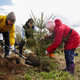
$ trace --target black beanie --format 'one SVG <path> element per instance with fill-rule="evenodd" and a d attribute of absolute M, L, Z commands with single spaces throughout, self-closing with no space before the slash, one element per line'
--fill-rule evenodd
<path fill-rule="evenodd" d="M 14 21 L 16 21 L 16 17 L 14 13 L 15 12 L 10 12 L 7 16 L 7 20 Z"/>

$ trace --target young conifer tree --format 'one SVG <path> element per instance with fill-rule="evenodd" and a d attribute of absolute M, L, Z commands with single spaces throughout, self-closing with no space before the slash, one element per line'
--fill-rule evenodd
<path fill-rule="evenodd" d="M 42 37 L 50 35 L 49 31 L 46 29 L 46 22 L 51 19 L 52 20 L 56 17 L 52 15 L 54 14 L 52 14 L 49 18 L 43 18 L 43 11 L 41 14 L 41 18 L 39 18 L 35 17 L 32 11 L 31 10 L 32 15 L 30 15 L 33 19 L 34 20 L 34 24 L 36 28 L 35 34 L 34 37 L 35 42 L 35 46 L 33 46 L 35 50 L 34 50 L 38 58 L 38 59 L 42 59 L 44 57 L 45 51 L 49 46 L 50 45 L 54 42 L 54 39 L 47 39 L 41 40 Z M 59 53 L 60 51 L 61 46 L 60 48 L 55 50 L 55 52 Z M 30 40 L 29 39 L 29 41 L 30 41 Z"/>

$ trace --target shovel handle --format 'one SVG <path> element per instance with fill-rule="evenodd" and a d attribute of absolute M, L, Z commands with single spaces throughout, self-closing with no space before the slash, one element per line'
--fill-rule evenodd
<path fill-rule="evenodd" d="M 21 56 L 22 58 L 27 59 L 26 57 L 19 53 L 14 50 L 13 50 L 8 46 L 6 44 L 2 44 L 5 46 L 15 53 Z"/>

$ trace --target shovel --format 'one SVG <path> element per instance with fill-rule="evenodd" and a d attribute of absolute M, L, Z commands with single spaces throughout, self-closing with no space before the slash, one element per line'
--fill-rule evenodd
<path fill-rule="evenodd" d="M 40 61 L 35 58 L 36 57 L 28 56 L 27 58 L 21 54 L 17 52 L 16 51 L 11 49 L 10 47 L 5 44 L 2 44 L 8 48 L 16 54 L 18 54 L 20 56 L 24 59 L 25 59 L 25 64 L 31 65 L 35 67 L 39 67 L 40 65 Z"/>

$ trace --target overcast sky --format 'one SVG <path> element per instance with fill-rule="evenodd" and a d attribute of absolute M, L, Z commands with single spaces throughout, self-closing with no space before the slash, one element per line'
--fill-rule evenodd
<path fill-rule="evenodd" d="M 61 21 L 71 27 L 73 27 L 80 35 L 80 0 L 0 0 L 0 15 L 7 15 L 9 12 L 14 11 L 16 15 L 17 21 L 16 19 L 16 24 L 18 25 L 25 24 L 25 23 L 28 19 L 29 17 L 30 19 L 31 10 L 32 10 L 35 16 L 39 18 L 41 17 L 41 12 L 44 12 L 44 18 L 47 17 L 47 18 L 51 16 L 51 14 L 54 14 L 55 17 L 56 15 L 55 19 L 57 18 L 61 20 L 63 20 Z"/>

